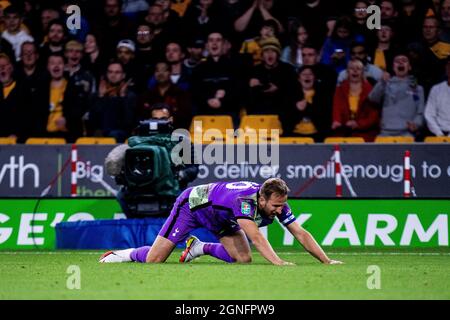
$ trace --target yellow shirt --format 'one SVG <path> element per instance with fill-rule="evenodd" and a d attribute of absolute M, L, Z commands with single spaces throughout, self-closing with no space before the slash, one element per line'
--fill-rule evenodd
<path fill-rule="evenodd" d="M 436 56 L 440 59 L 446 59 L 450 54 L 450 44 L 440 41 L 438 42 L 430 48 Z"/>
<path fill-rule="evenodd" d="M 56 125 L 57 120 L 63 117 L 63 108 L 62 103 L 64 98 L 64 94 L 67 86 L 67 81 L 64 79 L 59 87 L 50 87 L 50 107 L 48 120 L 47 127 L 47 131 L 49 132 L 68 131 L 65 127 L 61 129 Z"/>
<path fill-rule="evenodd" d="M 351 118 L 354 119 L 356 114 L 358 110 L 359 104 L 359 96 L 357 96 L 349 95 L 349 104 L 350 108 Z"/>
<path fill-rule="evenodd" d="M 385 56 L 384 51 L 380 50 L 381 49 L 376 49 L 374 60 L 374 65 L 378 67 L 384 71 L 388 70 L 387 69 L 386 57 Z"/>
<path fill-rule="evenodd" d="M 302 135 L 311 135 L 317 133 L 318 131 L 311 119 L 304 117 L 296 126 L 294 130 L 294 133 Z M 307 103 L 312 104 L 313 102 L 313 98 L 315 94 L 315 90 L 307 90 L 309 91 L 304 91 L 304 96 Z"/>
<path fill-rule="evenodd" d="M 14 88 L 16 87 L 16 83 L 14 80 L 11 84 L 5 87 L 3 87 L 3 97 L 6 99 Z"/>
<path fill-rule="evenodd" d="M 262 59 L 262 50 L 260 46 L 258 41 L 255 39 L 249 39 L 251 40 L 246 40 L 242 45 L 240 52 L 242 54 L 247 53 L 251 55 L 253 60 L 254 64 L 255 65 L 260 63 Z"/>
<path fill-rule="evenodd" d="M 178 13 L 180 17 L 183 17 L 188 7 L 191 2 L 191 0 L 175 0 L 177 1 L 173 1 L 171 5 L 171 9 Z"/>

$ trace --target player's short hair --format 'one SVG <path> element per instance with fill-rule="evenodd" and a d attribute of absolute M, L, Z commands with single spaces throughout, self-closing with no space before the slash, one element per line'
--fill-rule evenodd
<path fill-rule="evenodd" d="M 262 185 L 260 189 L 260 195 L 264 197 L 266 199 L 268 199 L 274 194 L 281 196 L 287 196 L 290 191 L 285 181 L 279 178 L 273 178 L 266 180 Z"/>

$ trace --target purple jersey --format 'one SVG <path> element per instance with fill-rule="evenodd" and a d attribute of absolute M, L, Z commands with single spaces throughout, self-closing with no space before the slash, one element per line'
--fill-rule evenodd
<path fill-rule="evenodd" d="M 257 198 L 261 185 L 250 182 L 238 182 L 230 183 L 220 182 L 202 185 L 186 189 L 178 198 L 170 215 L 159 233 L 159 235 L 170 240 L 175 243 L 183 242 L 191 231 L 197 228 L 206 228 L 219 238 L 236 233 L 240 229 L 237 219 L 248 219 L 254 221 L 258 227 L 263 227 L 273 223 L 273 220 L 260 213 L 257 207 Z M 283 208 L 281 214 L 277 217 L 284 226 L 287 226 L 296 220 L 287 203 Z"/>
<path fill-rule="evenodd" d="M 261 185 L 252 182 L 242 181 L 232 183 L 222 182 L 194 187 L 190 195 L 190 199 L 191 209 L 200 206 L 209 206 L 227 208 L 232 211 L 236 219 L 246 219 L 253 220 L 260 228 L 270 224 L 274 221 L 267 217 L 258 210 L 257 203 L 257 196 L 260 189 Z M 297 220 L 292 213 L 290 208 L 287 203 L 283 208 L 281 214 L 277 217 L 281 223 L 286 226 Z"/>

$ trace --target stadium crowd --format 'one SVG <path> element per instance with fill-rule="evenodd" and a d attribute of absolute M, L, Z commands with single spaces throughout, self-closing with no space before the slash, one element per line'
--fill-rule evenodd
<path fill-rule="evenodd" d="M 377 136 L 413 136 L 418 142 L 428 135 L 450 135 L 450 85 L 446 82 L 450 71 L 450 0 L 339 0 L 85 0 L 62 0 L 56 1 L 34 0 L 11 1 L 0 0 L 0 137 L 16 136 L 21 143 L 29 137 L 63 137 L 70 143 L 83 136 L 111 136 L 123 143 L 140 121 L 151 117 L 152 105 L 164 103 L 170 106 L 176 128 L 188 128 L 194 115 L 232 115 L 236 128 L 242 114 L 278 114 L 281 120 L 284 135 L 312 137 L 318 142 L 329 136 L 359 136 L 370 142 Z M 67 27 L 67 8 L 70 4 L 81 7 L 81 28 L 73 30 Z M 367 21 L 371 14 L 366 10 L 372 3 L 381 7 L 381 29 L 368 29 Z"/>

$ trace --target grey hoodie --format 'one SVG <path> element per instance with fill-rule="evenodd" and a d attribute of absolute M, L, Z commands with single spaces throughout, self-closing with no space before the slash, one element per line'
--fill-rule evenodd
<path fill-rule="evenodd" d="M 380 80 L 369 95 L 369 99 L 374 102 L 382 105 L 381 131 L 381 135 L 412 135 L 408 129 L 407 122 L 414 122 L 420 129 L 424 124 L 424 112 L 425 104 L 423 87 L 416 84 L 415 80 L 411 77 L 404 79 L 394 77 L 387 81 Z"/>

